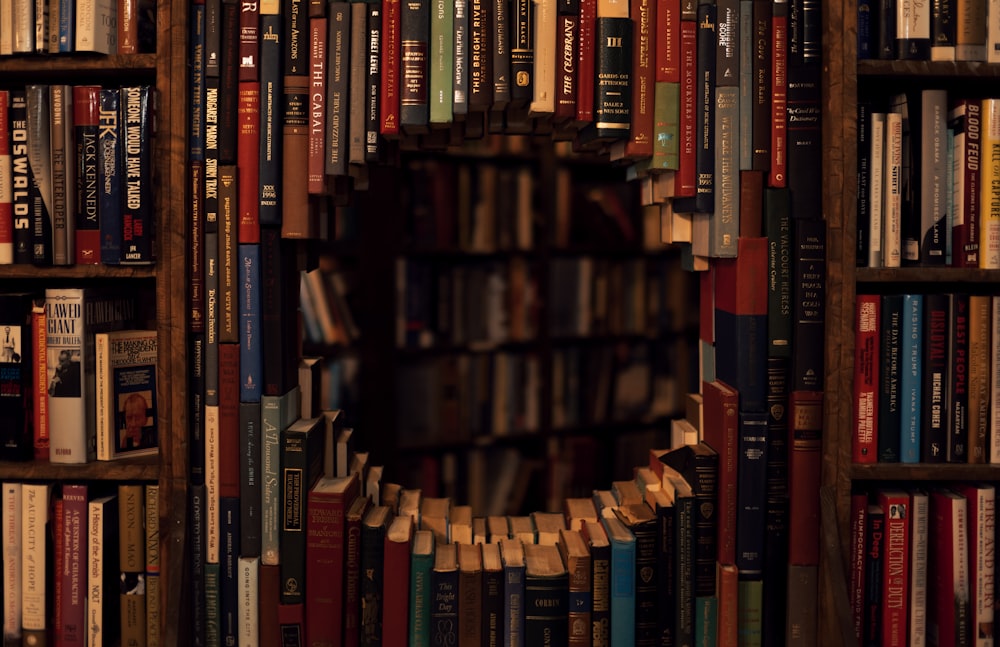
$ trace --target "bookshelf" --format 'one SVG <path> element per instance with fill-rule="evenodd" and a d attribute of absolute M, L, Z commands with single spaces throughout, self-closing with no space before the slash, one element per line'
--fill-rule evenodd
<path fill-rule="evenodd" d="M 38 289 L 55 286 L 107 286 L 138 296 L 153 309 L 158 335 L 158 415 L 159 453 L 154 456 L 72 465 L 51 464 L 47 461 L 0 462 L 0 480 L 54 483 L 87 483 L 104 490 L 123 483 L 158 484 L 160 571 L 161 595 L 157 629 L 161 645 L 180 645 L 188 642 L 178 618 L 184 617 L 184 599 L 188 465 L 187 394 L 187 359 L 185 331 L 187 287 L 186 236 L 183 174 L 186 91 L 186 62 L 187 6 L 183 3 L 159 2 L 155 4 L 156 52 L 127 55 L 76 53 L 0 56 L 0 69 L 4 88 L 16 88 L 31 84 L 69 84 L 90 83 L 115 87 L 138 83 L 155 86 L 157 92 L 156 115 L 158 126 L 155 138 L 147 144 L 152 147 L 154 175 L 143 179 L 154 184 L 155 244 L 156 264 L 136 267 L 97 265 L 40 266 L 17 264 L 0 266 L 0 284 L 6 290 Z"/>
<path fill-rule="evenodd" d="M 860 267 L 857 263 L 858 219 L 859 130 L 857 105 L 875 97 L 887 103 L 893 94 L 904 92 L 914 93 L 924 88 L 946 89 L 949 97 L 991 97 L 1000 66 L 983 62 L 890 60 L 858 60 L 858 2 L 823 3 L 824 74 L 823 79 L 823 210 L 829 226 L 825 413 L 822 484 L 823 525 L 820 601 L 820 635 L 828 638 L 826 644 L 854 644 L 849 585 L 851 573 L 851 493 L 859 488 L 870 491 L 896 485 L 931 488 L 961 482 L 997 482 L 1000 470 L 996 464 L 946 463 L 920 463 L 880 462 L 859 465 L 851 457 L 855 430 L 854 405 L 855 357 L 855 299 L 858 294 L 949 293 L 996 294 L 1000 275 L 996 270 L 946 266 Z M 928 609 L 934 604 L 928 592 Z"/>

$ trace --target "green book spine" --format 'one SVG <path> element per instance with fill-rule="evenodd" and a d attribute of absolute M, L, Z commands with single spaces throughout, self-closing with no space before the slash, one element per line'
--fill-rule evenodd
<path fill-rule="evenodd" d="M 454 11 L 451 3 L 445 0 L 434 0 L 431 8 L 430 33 L 430 122 L 442 124 L 451 122 L 453 118 L 454 40 Z"/>
<path fill-rule="evenodd" d="M 411 563 L 411 589 L 409 623 L 409 647 L 430 647 L 430 630 L 431 596 L 430 585 L 434 559 L 433 553 L 427 554 L 414 554 Z"/>
<path fill-rule="evenodd" d="M 739 88 L 735 86 L 720 86 L 715 88 L 715 114 L 714 118 L 715 146 L 714 151 L 715 159 L 714 175 L 715 179 L 714 204 L 714 211 L 709 218 L 709 257 L 735 257 L 737 253 L 737 239 L 739 235 L 739 187 L 738 148 L 741 135 L 739 129 Z"/>
<path fill-rule="evenodd" d="M 762 647 L 763 589 L 763 582 L 760 578 L 753 580 L 740 580 L 738 588 L 738 627 L 739 645 L 747 647 Z"/>
<path fill-rule="evenodd" d="M 717 644 L 718 624 L 718 598 L 713 596 L 700 596 L 695 599 L 696 624 L 695 629 L 695 647 L 713 647 Z"/>

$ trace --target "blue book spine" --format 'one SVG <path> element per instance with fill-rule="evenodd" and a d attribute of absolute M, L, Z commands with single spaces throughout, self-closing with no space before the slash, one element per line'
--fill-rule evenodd
<path fill-rule="evenodd" d="M 283 44 L 282 15 L 267 15 L 260 16 L 260 80 L 261 84 L 260 99 L 259 184 L 259 220 L 261 225 L 281 225 L 280 193 L 281 183 L 282 122 L 281 111 L 283 106 L 282 81 Z"/>
<path fill-rule="evenodd" d="M 634 539 L 626 541 L 611 540 L 610 602 L 611 624 L 610 643 L 611 647 L 633 647 L 635 643 L 635 567 L 636 549 Z"/>
<path fill-rule="evenodd" d="M 119 91 L 115 88 L 102 88 L 100 95 L 98 142 L 99 217 L 101 260 L 102 264 L 116 264 L 120 263 L 122 231 L 121 227 L 121 187 L 120 168 L 122 161 L 121 145 L 119 139 L 120 130 Z"/>
<path fill-rule="evenodd" d="M 901 342 L 902 341 L 901 357 L 900 404 L 902 412 L 901 421 L 901 434 L 900 461 L 904 463 L 920 463 L 921 427 L 921 406 L 922 390 L 921 373 L 922 325 L 923 297 L 919 294 L 904 295 Z"/>
<path fill-rule="evenodd" d="M 739 413 L 739 454 L 737 474 L 737 517 L 736 564 L 741 574 L 762 573 L 765 541 L 767 480 L 767 434 L 768 412 L 743 412 Z"/>
<path fill-rule="evenodd" d="M 59 13 L 58 17 L 59 25 L 59 30 L 58 51 L 61 53 L 69 53 L 74 51 L 75 47 L 75 2 L 62 1 L 58 3 L 59 7 Z"/>
<path fill-rule="evenodd" d="M 189 49 L 190 53 L 189 62 L 190 67 L 189 84 L 191 106 L 189 114 L 189 161 L 204 161 L 205 133 L 205 88 L 204 84 L 205 68 L 205 35 L 206 4 L 192 3 L 188 6 L 190 13 L 189 18 L 190 36 Z"/>
<path fill-rule="evenodd" d="M 240 504 L 238 497 L 220 497 L 220 523 L 221 527 L 219 589 L 219 628 L 222 645 L 236 645 L 238 638 L 237 624 L 238 620 L 239 597 L 238 574 L 237 564 L 241 549 Z"/>
<path fill-rule="evenodd" d="M 504 603 L 504 616 L 507 620 L 504 627 L 503 635 L 505 647 L 524 647 L 524 607 L 525 585 L 525 569 L 523 565 L 519 566 L 504 565 L 504 582 L 505 586 Z"/>
<path fill-rule="evenodd" d="M 458 607 L 458 568 L 448 570 L 434 570 L 431 577 L 432 587 L 431 632 L 431 646 L 436 647 L 446 647 L 457 645 Z"/>
<path fill-rule="evenodd" d="M 260 244 L 240 244 L 238 251 L 240 259 L 239 276 L 240 370 L 240 402 L 260 402 L 263 380 L 263 356 L 261 331 Z"/>
<path fill-rule="evenodd" d="M 242 530 L 240 557 L 259 557 L 261 553 L 261 440 L 262 414 L 260 402 L 240 402 L 240 526 Z"/>
<path fill-rule="evenodd" d="M 124 157 L 121 171 L 122 177 L 121 242 L 122 246 L 120 260 L 122 264 L 137 265 L 148 265 L 154 262 L 154 236 L 155 225 L 153 195 L 152 151 L 154 126 L 153 121 L 153 87 L 148 85 L 121 87 L 120 119 L 122 130 L 122 148 Z"/>
<path fill-rule="evenodd" d="M 717 308 L 715 312 L 716 326 L 716 354 L 715 371 L 717 378 L 733 386 L 739 393 L 739 406 L 741 411 L 766 412 L 767 385 L 766 370 L 768 338 L 766 314 L 737 314 Z"/>

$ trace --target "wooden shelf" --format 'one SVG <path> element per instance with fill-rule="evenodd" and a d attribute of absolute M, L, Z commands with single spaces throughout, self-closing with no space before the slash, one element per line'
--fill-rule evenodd
<path fill-rule="evenodd" d="M 99 279 L 137 279 L 152 278 L 156 273 L 156 266 L 117 266 L 99 265 L 41 266 L 18 264 L 11 265 L 0 265 L 0 280 L 25 279 L 41 279 L 48 281 L 63 279 L 68 280 Z"/>
<path fill-rule="evenodd" d="M 851 480 L 910 481 L 922 480 L 937 481 L 1000 480 L 1000 464 L 977 464 L 941 463 L 933 464 L 925 463 L 913 464 L 891 463 L 878 463 L 874 464 L 852 464 L 850 471 Z"/>
<path fill-rule="evenodd" d="M 915 61 L 893 60 L 859 60 L 857 64 L 857 77 L 918 77 L 923 80 L 933 81 L 937 77 L 948 79 L 961 78 L 980 79 L 993 79 L 1000 78 L 1000 65 L 982 62 L 956 61 Z"/>
<path fill-rule="evenodd" d="M 5 480 L 84 481 L 140 481 L 155 482 L 160 478 L 159 457 L 152 455 L 113 461 L 99 461 L 72 465 L 51 463 L 44 461 L 0 461 L 0 472 Z"/>
<path fill-rule="evenodd" d="M 861 283 L 992 283 L 1000 282 L 1000 270 L 989 270 L 974 268 L 942 267 L 906 267 L 904 268 L 857 268 L 856 273 L 856 282 Z"/>
<path fill-rule="evenodd" d="M 113 79 L 124 75 L 131 78 L 139 76 L 154 76 L 156 71 L 156 54 L 108 55 L 92 53 L 72 53 L 53 55 L 21 55 L 0 57 L 0 72 L 6 81 L 23 81 L 27 79 L 50 78 L 85 75 L 87 82 L 97 82 L 103 79 Z"/>

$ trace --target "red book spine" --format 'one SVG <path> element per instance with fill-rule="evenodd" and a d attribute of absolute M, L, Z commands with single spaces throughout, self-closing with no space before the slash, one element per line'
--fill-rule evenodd
<path fill-rule="evenodd" d="M 656 22 L 656 34 L 654 63 L 655 69 L 655 81 L 680 83 L 681 79 L 681 37 L 680 33 L 681 23 L 680 0 L 656 0 L 655 18 Z"/>
<path fill-rule="evenodd" d="M 34 350 L 33 374 L 32 387 L 35 395 L 33 399 L 34 403 L 33 416 L 34 428 L 33 433 L 34 459 L 40 461 L 49 461 L 49 435 L 47 353 L 47 319 L 43 299 L 34 300 L 31 320 Z"/>
<path fill-rule="evenodd" d="M 572 14 L 559 14 L 557 27 L 559 64 L 556 83 L 557 90 L 554 118 L 562 122 L 575 120 L 577 113 L 578 84 L 577 73 L 579 65 L 579 12 Z"/>
<path fill-rule="evenodd" d="M 692 20 L 680 20 L 680 96 L 679 129 L 680 138 L 679 147 L 679 164 L 675 179 L 675 197 L 694 197 L 696 193 L 696 169 L 695 152 L 697 148 L 696 134 L 697 50 L 697 23 Z"/>
<path fill-rule="evenodd" d="M 771 163 L 767 186 L 780 188 L 786 186 L 787 103 L 788 16 L 786 3 L 774 3 L 773 8 L 771 38 L 772 53 L 771 66 Z"/>
<path fill-rule="evenodd" d="M 594 92 L 594 75 L 595 65 L 593 40 L 595 31 L 597 0 L 580 0 L 579 9 L 579 40 L 577 74 L 577 91 L 576 122 L 581 125 L 593 121 Z"/>
<path fill-rule="evenodd" d="M 789 563 L 796 565 L 818 565 L 820 540 L 819 529 L 819 491 L 822 460 L 823 392 L 793 391 L 790 398 L 789 466 Z"/>
<path fill-rule="evenodd" d="M 239 99 L 238 104 L 239 124 L 237 148 L 237 183 L 239 215 L 237 237 L 239 243 L 260 243 L 259 197 L 258 193 L 259 177 L 260 106 L 260 83 L 256 81 L 241 81 L 239 85 Z"/>
<path fill-rule="evenodd" d="M 852 438 L 852 460 L 856 463 L 877 463 L 877 430 L 879 382 L 878 376 L 880 299 L 878 295 L 856 295 L 855 332 L 854 397 L 854 432 Z"/>
<path fill-rule="evenodd" d="M 962 495 L 949 491 L 939 490 L 931 493 L 931 512 L 929 545 L 933 547 L 930 553 L 931 570 L 928 585 L 928 635 L 938 635 L 938 647 L 951 647 L 968 644 L 968 630 L 969 584 L 966 559 L 968 558 L 967 539 L 968 509 L 966 500 Z M 966 640 L 958 642 L 961 634 Z"/>
<path fill-rule="evenodd" d="M 309 19 L 310 33 L 309 82 L 309 127 L 308 132 L 307 189 L 309 194 L 322 194 L 325 187 L 325 119 L 327 21 L 327 17 L 314 17 Z"/>
<path fill-rule="evenodd" d="M 862 636 L 865 598 L 865 532 L 867 520 L 868 498 L 866 492 L 857 492 L 852 494 L 851 499 L 850 528 L 851 536 L 850 569 L 850 589 L 851 603 L 854 620 L 854 634 L 859 641 Z"/>
<path fill-rule="evenodd" d="M 309 569 L 309 581 L 306 590 L 305 620 L 306 640 L 308 645 L 335 645 L 340 642 L 344 628 L 345 523 L 347 507 L 357 494 L 358 490 L 356 486 L 346 488 L 344 493 L 324 493 L 313 489 L 308 493 L 307 506 L 307 516 L 306 563 Z"/>
<path fill-rule="evenodd" d="M 400 119 L 400 80 L 401 76 L 400 63 L 401 39 L 401 0 L 383 0 L 381 65 L 382 69 L 379 109 L 380 115 L 380 132 L 383 136 L 390 137 L 398 136 Z"/>
<path fill-rule="evenodd" d="M 717 561 L 721 564 L 736 564 L 737 470 L 739 455 L 739 429 L 738 420 L 739 394 L 722 381 L 703 382 L 704 412 L 703 435 L 705 441 L 718 455 L 717 510 Z"/>
<path fill-rule="evenodd" d="M 76 205 L 77 213 L 72 215 L 75 225 L 75 264 L 97 264 L 100 260 L 100 238 L 98 204 L 98 192 L 97 140 L 100 106 L 100 86 L 91 85 L 73 87 L 73 114 L 77 151 L 77 196 Z M 2 204 L 0 204 L 0 244 L 4 243 L 3 221 Z M 0 132 L 7 133 L 5 126 Z M 2 113 L 6 114 L 6 105 Z"/>
<path fill-rule="evenodd" d="M 656 38 L 654 28 L 656 24 L 656 0 L 631 0 L 630 12 L 633 22 L 633 70 L 631 84 L 632 97 L 631 126 L 630 137 L 625 146 L 625 157 L 629 159 L 639 159 L 653 156 L 654 102 L 655 58 Z"/>
<path fill-rule="evenodd" d="M 903 490 L 880 490 L 879 495 L 879 502 L 885 514 L 885 554 L 882 563 L 882 646 L 887 647 L 906 647 L 908 630 L 910 544 L 909 537 L 909 495 Z"/>
<path fill-rule="evenodd" d="M 267 565 L 261 564 L 259 574 L 258 599 L 258 628 L 260 645 L 281 645 L 281 639 L 278 609 L 280 605 L 280 565 Z"/>
<path fill-rule="evenodd" d="M 295 645 L 302 646 L 306 645 L 305 639 L 304 620 L 304 605 L 300 603 L 296 604 L 277 604 L 278 610 L 277 609 L 280 642 L 275 644 L 286 645 Z"/>
<path fill-rule="evenodd" d="M 717 588 L 719 599 L 718 635 L 715 644 L 719 647 L 736 647 L 739 643 L 739 581 L 738 570 L 734 564 L 717 564 Z"/>
<path fill-rule="evenodd" d="M 384 547 L 383 633 L 382 640 L 383 647 L 407 647 L 409 627 L 403 620 L 409 617 L 409 609 L 411 541 L 392 541 L 387 534 Z"/>
<path fill-rule="evenodd" d="M 219 460 L 220 464 L 219 479 L 219 497 L 239 497 L 240 482 L 239 475 L 239 390 L 240 386 L 239 363 L 240 345 L 232 343 L 219 343 Z"/>
<path fill-rule="evenodd" d="M 64 645 L 86 645 L 86 614 L 85 597 L 87 588 L 85 563 L 88 509 L 87 486 L 68 484 L 62 487 L 62 529 L 61 538 L 63 555 L 61 568 L 56 569 L 57 576 L 62 582 L 61 624 L 55 624 L 58 633 L 61 629 L 61 637 Z"/>
<path fill-rule="evenodd" d="M 118 54 L 139 54 L 138 37 L 138 0 L 115 0 L 117 4 L 117 32 Z"/>

